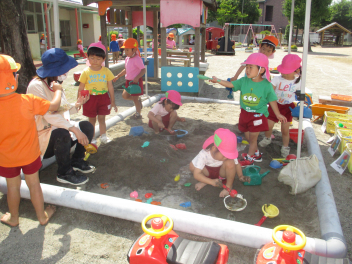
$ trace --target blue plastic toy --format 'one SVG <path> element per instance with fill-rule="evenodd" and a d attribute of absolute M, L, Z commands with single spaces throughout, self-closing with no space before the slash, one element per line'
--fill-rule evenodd
<path fill-rule="evenodd" d="M 241 136 L 237 136 L 237 143 L 242 143 L 243 138 Z"/>
<path fill-rule="evenodd" d="M 144 148 L 149 146 L 150 142 L 148 141 L 146 141 L 146 143 L 145 141 L 141 147 Z"/>
<path fill-rule="evenodd" d="M 269 165 L 271 168 L 276 169 L 280 168 L 284 165 L 282 164 L 278 161 L 276 160 L 272 160 Z"/>
<path fill-rule="evenodd" d="M 136 127 L 131 127 L 129 134 L 129 135 L 136 136 L 140 136 L 144 133 L 148 134 L 149 133 L 143 130 L 145 129 L 141 126 L 134 126 Z"/>
<path fill-rule="evenodd" d="M 182 203 L 179 205 L 182 207 L 187 208 L 191 206 L 191 202 L 190 201 L 186 201 L 188 202 Z"/>
<path fill-rule="evenodd" d="M 311 108 L 307 107 L 309 106 L 304 106 L 303 114 L 303 118 L 312 118 L 312 112 Z M 299 117 L 300 107 L 300 102 L 299 102 L 296 107 L 292 109 L 293 108 L 289 107 L 292 113 L 292 117 Z"/>

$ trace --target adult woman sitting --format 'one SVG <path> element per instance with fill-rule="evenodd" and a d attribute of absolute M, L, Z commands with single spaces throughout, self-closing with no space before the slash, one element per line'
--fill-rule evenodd
<path fill-rule="evenodd" d="M 87 173 L 92 172 L 96 169 L 83 160 L 85 154 L 85 150 L 84 146 L 89 144 L 93 138 L 94 127 L 88 121 L 74 122 L 70 121 L 70 114 L 74 114 L 80 109 L 82 104 L 89 100 L 89 96 L 84 97 L 80 97 L 74 105 L 68 103 L 64 93 L 62 93 L 61 104 L 59 110 L 53 113 L 48 112 L 43 116 L 36 116 L 36 121 L 41 152 L 44 159 L 55 156 L 58 165 L 57 176 L 57 181 L 74 185 L 79 185 L 85 183 L 90 179 L 79 172 Z M 62 49 L 57 48 L 53 48 L 48 50 L 43 54 L 42 59 L 43 66 L 37 69 L 37 74 L 28 85 L 27 92 L 50 101 L 55 94 L 51 88 L 57 81 L 62 82 L 67 76 L 68 71 L 78 65 L 75 59 L 66 55 Z M 76 147 L 71 160 L 70 155 L 70 148 L 76 144 Z"/>

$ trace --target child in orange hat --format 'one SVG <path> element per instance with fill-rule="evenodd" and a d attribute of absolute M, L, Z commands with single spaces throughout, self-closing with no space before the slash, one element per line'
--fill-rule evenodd
<path fill-rule="evenodd" d="M 80 39 L 78 39 L 77 43 L 77 47 L 80 53 L 80 56 L 84 58 L 87 58 L 86 54 L 85 54 L 83 49 L 82 40 Z"/>
<path fill-rule="evenodd" d="M 126 82 L 125 85 L 127 88 L 130 84 L 137 84 L 141 87 L 141 92 L 136 94 L 130 94 L 125 90 L 123 91 L 122 96 L 125 100 L 132 100 L 136 108 L 136 113 L 131 118 L 138 119 L 142 119 L 141 112 L 142 107 L 143 107 L 140 96 L 144 93 L 142 76 L 144 75 L 146 71 L 143 61 L 139 55 L 138 44 L 137 40 L 132 38 L 128 38 L 124 43 L 124 45 L 120 48 L 123 48 L 125 52 L 126 57 L 125 62 L 125 69 L 120 72 L 113 80 L 115 83 L 121 76 L 125 75 Z"/>
<path fill-rule="evenodd" d="M 29 189 L 31 200 L 36 212 L 37 217 L 41 225 L 45 225 L 57 209 L 53 206 L 48 206 L 44 211 L 44 202 L 43 195 L 40 184 L 38 171 L 42 166 L 37 132 L 35 120 L 35 115 L 43 115 L 48 111 L 57 111 L 60 105 L 62 88 L 58 83 L 54 83 L 52 88 L 55 92 L 55 96 L 51 102 L 30 94 L 20 94 L 16 93 L 18 76 L 17 71 L 21 68 L 20 64 L 16 63 L 12 57 L 5 55 L 0 55 L 0 111 L 2 130 L 0 134 L 0 176 L 5 177 L 7 184 L 7 197 L 9 212 L 1 217 L 1 222 L 15 228 L 19 223 L 19 214 L 20 194 L 21 178 L 20 174 L 21 168 L 25 176 L 25 180 Z"/>
<path fill-rule="evenodd" d="M 169 33 L 167 38 L 166 41 L 166 48 L 169 49 L 174 49 L 176 48 L 176 44 L 174 40 L 174 35 L 173 33 Z"/>
<path fill-rule="evenodd" d="M 113 62 L 114 64 L 117 63 L 119 56 L 119 51 L 120 51 L 118 43 L 116 40 L 116 34 L 112 34 L 111 36 L 110 49 L 111 53 L 112 51 L 113 57 Z"/>
<path fill-rule="evenodd" d="M 45 35 L 43 34 L 41 34 L 40 42 L 40 46 L 41 56 L 46 50 L 46 46 Z"/>
<path fill-rule="evenodd" d="M 259 46 L 259 50 L 258 52 L 263 54 L 267 56 L 269 60 L 274 58 L 275 49 L 279 42 L 277 38 L 273 36 L 266 36 L 262 41 L 260 45 Z M 230 82 L 237 80 L 239 76 L 246 67 L 245 65 L 241 65 L 234 77 L 226 79 Z"/>

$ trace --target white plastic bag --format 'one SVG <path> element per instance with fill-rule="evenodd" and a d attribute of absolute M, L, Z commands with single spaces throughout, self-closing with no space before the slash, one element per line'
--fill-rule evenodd
<path fill-rule="evenodd" d="M 282 169 L 278 177 L 279 181 L 287 185 L 291 186 L 290 194 L 294 195 L 305 192 L 305 191 L 314 186 L 320 181 L 321 177 L 321 172 L 319 168 L 319 161 L 315 154 L 307 157 L 300 158 L 290 162 L 287 166 Z"/>

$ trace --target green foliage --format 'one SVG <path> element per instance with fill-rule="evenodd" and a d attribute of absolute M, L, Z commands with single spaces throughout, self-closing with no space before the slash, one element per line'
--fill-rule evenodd
<path fill-rule="evenodd" d="M 295 45 L 291 45 L 291 49 L 297 49 L 297 46 Z"/>
<path fill-rule="evenodd" d="M 330 6 L 330 15 L 331 13 L 330 20 L 332 22 L 336 22 L 338 23 L 344 27 L 351 30 L 352 28 L 352 1 L 350 0 L 342 0 L 339 2 L 335 3 Z"/>
<path fill-rule="evenodd" d="M 116 40 L 118 37 L 119 32 L 117 31 L 111 31 L 107 34 L 107 38 L 108 42 L 109 42 L 113 41 L 111 39 L 111 35 L 114 34 L 116 35 Z"/>
<path fill-rule="evenodd" d="M 207 22 L 218 21 L 219 24 L 223 26 L 226 23 L 240 23 L 243 19 L 243 23 L 253 23 L 257 21 L 261 15 L 261 10 L 256 0 L 245 0 L 247 1 L 239 0 L 216 0 L 218 8 L 216 12 L 209 9 Z M 243 4 L 243 15 L 242 12 L 242 2 Z"/>
<path fill-rule="evenodd" d="M 289 41 L 290 26 L 290 24 L 288 24 L 285 29 L 284 39 L 288 41 Z"/>
<path fill-rule="evenodd" d="M 270 31 L 266 30 L 262 31 L 261 30 L 260 34 L 265 35 L 269 35 L 272 33 Z"/>
<path fill-rule="evenodd" d="M 183 24 L 173 24 L 167 27 L 168 28 L 177 28 L 175 29 L 179 28 L 182 28 Z"/>
<path fill-rule="evenodd" d="M 133 28 L 132 32 L 133 34 L 133 38 L 137 39 L 137 28 Z M 142 38 L 144 33 L 143 32 L 142 30 L 139 30 L 140 34 L 140 38 Z"/>
<path fill-rule="evenodd" d="M 325 22 L 324 18 L 329 17 L 330 12 L 329 10 L 329 6 L 333 0 L 312 0 L 311 7 L 311 25 L 319 26 Z M 295 0 L 294 17 L 293 24 L 299 28 L 303 28 L 305 19 L 306 0 Z M 290 22 L 292 0 L 286 0 L 283 4 L 283 13 L 288 19 Z"/>

